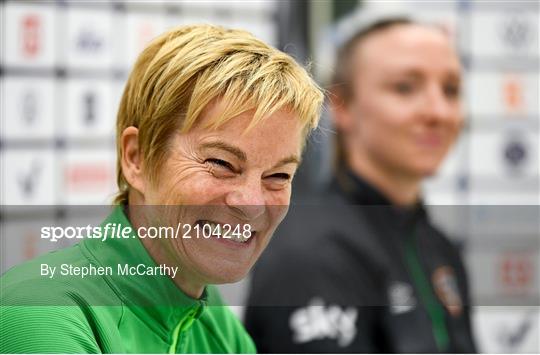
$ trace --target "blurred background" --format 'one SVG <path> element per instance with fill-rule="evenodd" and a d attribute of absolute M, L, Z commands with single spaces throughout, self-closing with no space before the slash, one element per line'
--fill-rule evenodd
<path fill-rule="evenodd" d="M 540 240 L 539 100 L 539 3 L 535 1 L 350 1 L 267 0 L 263 1 L 35 1 L 1 1 L 0 130 L 1 271 L 36 255 L 67 244 L 40 243 L 38 234 L 45 221 L 53 219 L 57 225 L 77 223 L 81 215 L 70 215 L 67 205 L 110 205 L 116 187 L 114 127 L 118 105 L 127 76 L 138 54 L 152 38 L 169 28 L 183 24 L 206 23 L 246 29 L 260 38 L 292 55 L 301 63 L 307 65 L 321 85 L 326 86 L 332 73 L 333 53 L 365 12 L 414 12 L 415 17 L 442 24 L 451 34 L 460 53 L 464 70 L 464 95 L 467 123 L 460 139 L 438 174 L 425 184 L 424 195 L 434 217 L 462 249 L 469 272 L 475 306 L 474 325 L 480 351 L 539 353 Z M 332 153 L 332 127 L 325 112 L 321 129 L 311 137 L 305 162 L 295 182 L 295 201 L 299 202 L 329 176 Z M 222 288 L 240 315 L 245 283 Z M 504 219 L 520 220 L 521 229 L 509 228 Z M 480 232 L 466 226 L 486 227 Z"/>

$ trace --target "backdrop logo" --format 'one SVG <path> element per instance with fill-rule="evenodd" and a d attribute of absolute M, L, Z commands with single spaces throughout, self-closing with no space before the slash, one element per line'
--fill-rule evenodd
<path fill-rule="evenodd" d="M 522 112 L 525 106 L 523 83 L 517 76 L 513 75 L 509 75 L 503 79 L 503 85 L 502 89 L 503 93 L 503 100 L 505 107 L 509 112 L 513 113 L 517 113 Z"/>
<path fill-rule="evenodd" d="M 532 310 L 521 316 L 517 324 L 510 325 L 508 324 L 501 324 L 498 329 L 497 336 L 498 341 L 506 352 L 511 353 L 518 353 L 523 351 L 522 346 L 531 335 L 534 336 L 534 329 L 535 317 L 537 317 L 536 311 Z M 519 351 L 521 347 L 521 351 Z"/>
<path fill-rule="evenodd" d="M 22 95 L 21 104 L 21 114 L 23 122 L 27 125 L 32 125 L 35 121 L 37 115 L 37 111 L 38 101 L 36 93 L 32 90 L 28 90 Z"/>
<path fill-rule="evenodd" d="M 34 196 L 37 188 L 37 181 L 39 177 L 42 170 L 42 166 L 39 161 L 33 160 L 31 165 L 29 171 L 23 172 L 19 172 L 18 177 L 18 181 L 21 192 L 24 197 L 29 199 Z"/>
<path fill-rule="evenodd" d="M 82 97 L 83 109 L 83 120 L 86 125 L 90 126 L 94 124 L 96 120 L 96 112 L 95 114 L 96 106 L 96 96 L 94 92 L 90 91 L 84 93 Z"/>
<path fill-rule="evenodd" d="M 86 191 L 88 190 L 93 191 L 105 189 L 110 185 L 114 175 L 110 168 L 107 164 L 99 163 L 82 163 L 78 164 L 74 164 L 67 167 L 65 171 L 65 175 L 67 186 L 70 191 Z"/>
<path fill-rule="evenodd" d="M 98 52 L 102 49 L 104 45 L 104 41 L 103 37 L 99 35 L 90 29 L 88 28 L 83 28 L 78 34 L 76 41 L 76 45 L 77 49 L 83 52 L 87 52 L 94 53 Z"/>
<path fill-rule="evenodd" d="M 522 49 L 528 45 L 532 38 L 532 29 L 526 18 L 522 15 L 518 13 L 511 14 L 505 14 L 504 18 L 501 24 L 500 31 L 500 37 L 502 42 L 507 46 L 514 50 Z"/>
<path fill-rule="evenodd" d="M 20 24 L 20 28 L 21 50 L 23 57 L 32 58 L 36 57 L 39 53 L 42 45 L 41 30 L 42 25 L 40 17 L 36 15 L 32 14 L 22 17 Z"/>
<path fill-rule="evenodd" d="M 530 254 L 525 252 L 516 253 L 507 253 L 503 254 L 500 260 L 499 271 L 501 285 L 504 290 L 511 293 L 516 293 L 520 294 L 527 293 L 531 286 L 533 281 L 533 275 L 534 269 Z"/>
<path fill-rule="evenodd" d="M 512 141 L 508 142 L 505 148 L 505 158 L 509 164 L 513 167 L 517 167 L 523 163 L 527 155 L 525 147 L 522 142 L 515 140 L 517 141 Z"/>
<path fill-rule="evenodd" d="M 522 173 L 528 160 L 528 148 L 525 141 L 525 137 L 518 131 L 514 131 L 507 138 L 502 149 L 503 156 L 504 162 L 507 167 L 511 173 L 518 174 Z"/>

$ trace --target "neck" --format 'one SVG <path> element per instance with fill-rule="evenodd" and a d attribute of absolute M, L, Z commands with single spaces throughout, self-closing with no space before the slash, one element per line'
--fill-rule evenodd
<path fill-rule="evenodd" d="M 163 243 L 158 239 L 140 238 L 141 242 L 153 260 L 159 265 L 163 264 L 169 266 L 180 266 L 180 270 L 172 280 L 179 289 L 188 296 L 195 299 L 201 298 L 204 292 L 205 284 L 196 281 L 198 278 L 188 272 L 187 269 L 182 267 L 180 262 L 177 262 L 175 257 L 170 251 L 175 249 L 168 243 Z M 146 217 L 142 211 L 149 207 L 140 207 L 134 206 L 130 203 L 128 213 L 128 217 L 134 229 L 138 230 L 139 227 L 148 225 Z M 130 199 L 130 202 L 136 199 Z M 172 239 L 167 241 L 172 241 Z"/>
<path fill-rule="evenodd" d="M 347 158 L 347 162 L 348 166 L 351 170 L 377 189 L 393 204 L 399 206 L 410 206 L 415 204 L 418 200 L 420 192 L 420 185 L 421 177 L 411 176 L 387 167 L 374 161 L 367 154 L 355 147 L 355 149 L 349 149 L 350 154 Z"/>
<path fill-rule="evenodd" d="M 174 257 L 164 249 L 168 247 L 172 248 L 173 247 L 166 243 L 162 243 L 157 239 L 140 238 L 140 240 L 145 248 L 156 264 L 163 264 L 169 266 L 179 266 L 182 272 L 178 272 L 172 280 L 181 291 L 188 296 L 194 299 L 198 299 L 202 297 L 204 291 L 205 285 L 202 283 L 194 281 L 198 278 L 193 276 L 178 262 L 174 262 Z"/>

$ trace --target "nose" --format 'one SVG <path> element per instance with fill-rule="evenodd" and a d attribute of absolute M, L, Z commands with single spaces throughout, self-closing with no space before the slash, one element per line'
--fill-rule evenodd
<path fill-rule="evenodd" d="M 265 211 L 266 207 L 264 195 L 260 181 L 260 179 L 252 179 L 252 181 L 246 181 L 231 191 L 226 196 L 226 204 L 236 212 L 239 218 L 246 220 L 253 220 L 262 215 Z"/>
<path fill-rule="evenodd" d="M 437 85 L 432 85 L 427 94 L 423 103 L 423 111 L 424 116 L 429 123 L 435 124 L 453 121 L 460 116 L 459 112 L 460 108 L 459 98 L 450 98 L 445 94 L 444 89 Z"/>

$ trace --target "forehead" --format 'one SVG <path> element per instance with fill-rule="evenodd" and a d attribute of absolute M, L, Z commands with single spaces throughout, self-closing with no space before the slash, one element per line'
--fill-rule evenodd
<path fill-rule="evenodd" d="M 375 73 L 397 74 L 401 71 L 413 70 L 459 74 L 460 66 L 457 54 L 448 36 L 439 29 L 421 25 L 407 24 L 405 25 L 398 25 L 369 35 L 356 46 L 354 53 L 354 65 L 357 72 L 361 71 L 363 75 Z"/>
<path fill-rule="evenodd" d="M 294 127 L 302 128 L 303 125 L 297 114 L 288 107 L 274 109 L 274 113 L 266 115 L 259 121 L 255 121 L 255 116 L 256 109 L 249 109 L 236 114 L 231 114 L 227 111 L 230 104 L 221 98 L 215 98 L 203 109 L 192 130 L 200 132 L 227 132 L 240 137 L 248 135 L 253 131 L 262 132 L 274 129 L 278 129 L 290 130 Z M 225 112 L 229 113 L 224 115 Z"/>
<path fill-rule="evenodd" d="M 253 153 L 263 153 L 272 159 L 275 155 L 294 154 L 299 155 L 301 144 L 303 140 L 302 133 L 303 126 L 297 114 L 286 108 L 278 109 L 273 113 L 259 122 L 253 124 L 254 110 L 250 110 L 233 117 L 216 127 L 212 125 L 228 104 L 222 100 L 217 100 L 204 109 L 198 122 L 187 134 L 193 137 L 198 137 L 197 142 L 202 143 L 217 140 L 233 144 L 246 152 L 248 158 Z"/>

